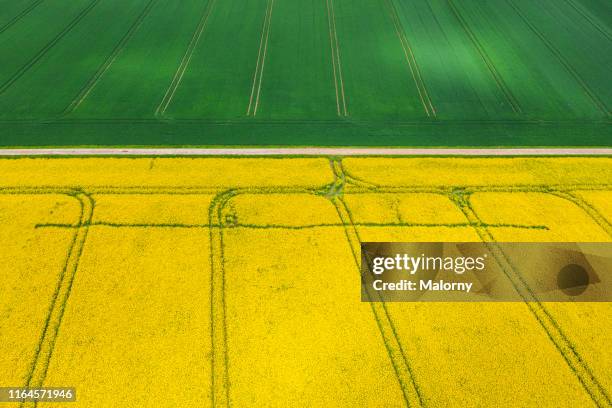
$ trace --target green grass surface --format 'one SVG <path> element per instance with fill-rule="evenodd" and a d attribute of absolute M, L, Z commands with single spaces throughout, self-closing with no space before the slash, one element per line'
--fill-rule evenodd
<path fill-rule="evenodd" d="M 247 0 L 75 0 L 67 3 L 59 0 L 0 1 L 0 146 L 100 145 L 212 145 L 509 146 L 609 146 L 612 139 L 610 111 L 612 107 L 612 6 L 605 0 L 374 0 Z"/>

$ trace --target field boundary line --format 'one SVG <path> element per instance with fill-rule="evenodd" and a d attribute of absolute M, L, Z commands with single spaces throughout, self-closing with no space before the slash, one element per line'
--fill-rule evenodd
<path fill-rule="evenodd" d="M 573 0 L 563 0 L 568 4 L 596 29 L 610 41 L 612 41 L 612 35 L 607 28 L 603 27 L 595 21 L 593 19 L 589 12 L 585 10 L 582 6 L 580 6 Z"/>
<path fill-rule="evenodd" d="M 342 69 L 341 63 L 339 42 L 337 36 L 335 16 L 333 0 L 326 0 L 327 6 L 329 33 L 332 63 L 337 110 L 338 116 L 348 116 L 346 102 Z"/>
<path fill-rule="evenodd" d="M 390 156 L 394 157 L 429 156 L 452 156 L 475 157 L 500 156 L 595 156 L 612 157 L 612 148 L 361 148 L 357 147 L 337 148 L 314 147 L 296 148 L 269 148 L 263 147 L 247 148 L 107 148 L 18 148 L 0 149 L 0 157 L 55 156 L 59 157 L 64 156 L 204 156 L 208 157 L 221 156 L 233 156 L 237 157 L 246 156 L 260 157 L 273 156 L 313 156 L 317 157 L 338 156 Z"/>
<path fill-rule="evenodd" d="M 44 1 L 45 0 L 36 0 L 6 23 L 1 27 L 0 28 L 0 34 L 1 34 L 20 20 L 28 14 Z"/>
<path fill-rule="evenodd" d="M 608 117 L 612 116 L 606 105 L 584 80 L 556 46 L 555 47 L 545 35 L 533 24 L 516 4 L 513 0 L 505 0 L 521 19 L 529 28 L 545 45 L 555 56 L 557 59 L 581 87 L 585 93 L 602 113 L 603 113 Z"/>
<path fill-rule="evenodd" d="M 423 79 L 417 62 L 407 37 L 396 8 L 392 0 L 383 0 L 384 4 L 386 5 L 394 27 L 397 36 L 399 40 L 407 63 L 413 78 L 421 102 L 427 116 L 435 118 L 437 114 Z"/>
<path fill-rule="evenodd" d="M 93 0 L 71 20 L 69 24 L 41 49 L 27 62 L 0 86 L 0 95 L 5 92 L 37 63 L 81 21 L 101 0 Z"/>
<path fill-rule="evenodd" d="M 69 105 L 64 110 L 63 115 L 69 114 L 76 110 L 84 100 L 85 100 L 101 78 L 108 70 L 140 27 L 142 23 L 158 0 L 150 0 L 147 4 L 144 9 L 130 26 L 128 30 L 124 35 L 104 62 L 80 91 Z"/>
<path fill-rule="evenodd" d="M 35 355 L 27 376 L 26 387 L 37 388 L 43 386 L 61 326 L 66 306 L 70 296 L 73 284 L 87 237 L 89 227 L 87 224 L 91 223 L 95 204 L 91 196 L 82 192 L 71 192 L 70 196 L 79 201 L 80 209 L 79 223 L 70 245 L 64 266 L 59 278 L 55 291 L 39 340 Z M 36 406 L 35 402 L 30 404 L 21 403 L 19 407 Z"/>
<path fill-rule="evenodd" d="M 266 11 L 263 23 L 256 66 L 253 76 L 253 81 L 246 116 L 256 116 L 257 111 L 259 104 L 261 90 L 263 79 L 263 74 L 267 53 L 268 44 L 271 27 L 274 0 L 268 0 L 266 7 Z"/>
<path fill-rule="evenodd" d="M 473 222 L 473 228 L 494 256 L 496 261 L 514 288 L 524 301 L 525 304 L 533 315 L 566 362 L 568 366 L 592 400 L 599 407 L 609 407 L 612 402 L 604 389 L 592 372 L 589 366 L 582 358 L 574 345 L 561 328 L 556 320 L 550 313 L 544 304 L 542 304 L 507 255 L 499 246 L 493 234 L 486 227 L 482 227 L 482 220 L 472 206 L 470 200 L 471 193 L 460 190 L 455 190 L 448 196 L 451 200 L 461 211 L 469 222 Z"/>
<path fill-rule="evenodd" d="M 510 105 L 513 111 L 517 114 L 523 112 L 520 104 L 510 89 L 507 85 L 483 46 L 476 35 L 469 26 L 461 13 L 452 0 L 447 0 L 447 4 L 465 32 L 468 36 L 473 46 L 474 46 L 484 62 L 498 87 L 502 92 L 506 100 Z"/>
<path fill-rule="evenodd" d="M 160 116 L 164 115 L 182 81 L 184 75 L 190 63 L 196 48 L 205 29 L 210 15 L 217 0 L 209 0 L 207 3 L 199 22 L 194 32 L 177 70 L 171 82 L 155 112 L 155 116 Z"/>

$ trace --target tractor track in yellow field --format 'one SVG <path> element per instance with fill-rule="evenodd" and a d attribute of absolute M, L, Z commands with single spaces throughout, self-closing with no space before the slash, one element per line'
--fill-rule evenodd
<path fill-rule="evenodd" d="M 496 260 L 519 295 L 523 298 L 524 302 L 566 362 L 585 390 L 598 407 L 604 407 L 612 405 L 612 400 L 605 389 L 594 375 L 589 365 L 585 362 L 577 351 L 575 346 L 563 331 L 558 323 L 545 306 L 538 299 L 518 270 L 512 264 L 508 256 L 498 247 L 495 239 L 488 228 L 483 227 L 483 222 L 471 205 L 469 199 L 471 193 L 461 189 L 453 188 L 447 195 L 451 201 L 457 205 L 483 242 L 488 242 L 492 243 L 491 253 L 495 254 Z M 612 238 L 609 221 L 604 218 L 597 210 L 584 201 L 565 191 L 561 192 L 553 191 L 549 188 L 532 189 L 540 193 L 548 193 L 569 200 L 584 212 L 605 231 Z M 336 175 L 337 169 L 343 171 L 344 167 L 332 164 L 335 176 L 340 178 L 343 182 L 347 179 L 345 175 Z M 350 216 L 349 208 L 344 204 L 346 210 Z M 353 224 L 356 235 L 357 230 Z M 608 228 L 604 227 L 607 222 Z M 358 182 L 363 183 L 364 179 Z"/>
<path fill-rule="evenodd" d="M 224 224 L 212 223 L 214 224 L 184 223 L 122 223 L 102 221 L 100 221 L 82 225 L 115 228 L 157 228 L 182 229 L 221 228 Z M 436 228 L 463 228 L 473 226 L 470 222 L 460 223 L 421 223 L 399 222 L 387 223 L 365 222 L 357 222 L 354 225 L 358 227 L 393 228 L 413 228 L 417 227 Z M 254 224 L 237 223 L 231 226 L 236 229 L 269 229 L 292 230 L 301 230 L 317 228 L 333 228 L 342 227 L 345 225 L 340 222 L 336 223 L 303 224 L 298 226 L 293 225 L 273 224 Z M 521 229 L 550 230 L 546 225 L 532 225 L 501 223 L 483 223 L 478 226 L 490 228 L 508 228 Z M 63 223 L 41 223 L 33 225 L 35 229 L 46 228 L 65 228 L 72 229 L 81 227 L 78 225 Z"/>
<path fill-rule="evenodd" d="M 591 219 L 597 223 L 611 238 L 612 236 L 612 226 L 611 222 L 604 217 L 596 208 L 583 199 L 578 195 L 571 191 L 556 191 L 552 193 L 552 194 L 561 198 L 569 201 L 577 206 L 587 213 Z"/>
<path fill-rule="evenodd" d="M 231 406 L 230 392 L 228 347 L 225 294 L 225 278 L 223 229 L 227 227 L 223 220 L 223 210 L 230 200 L 241 194 L 247 194 L 257 190 L 259 194 L 273 193 L 326 195 L 327 190 L 333 190 L 333 184 L 319 188 L 288 187 L 278 188 L 256 188 L 228 189 L 218 194 L 212 201 L 209 207 L 209 211 L 211 254 L 211 321 L 212 357 L 212 406 Z M 371 303 L 372 310 L 384 343 L 392 363 L 407 405 L 412 407 L 418 400 L 418 406 L 422 406 L 422 399 L 415 383 L 414 378 L 398 339 L 395 329 L 383 304 L 383 313 L 379 309 L 381 304 Z M 338 224 L 346 229 L 345 222 Z M 349 242 L 350 250 L 354 250 Z M 216 219 L 216 225 L 211 222 Z M 360 260 L 356 259 L 358 265 Z"/>
<path fill-rule="evenodd" d="M 67 195 L 78 200 L 80 207 L 80 213 L 78 226 L 75 230 L 66 258 L 65 262 L 54 293 L 49 308 L 34 356 L 26 378 L 25 386 L 31 388 L 38 388 L 43 386 L 61 326 L 66 306 L 68 302 L 83 250 L 87 237 L 89 227 L 93 214 L 95 204 L 92 197 L 79 191 Z M 31 404 L 22 402 L 19 407 L 37 406 L 37 402 Z"/>
<path fill-rule="evenodd" d="M 182 185 L 184 186 L 121 186 L 117 187 L 107 186 L 87 186 L 83 185 L 53 186 L 0 186 L 0 194 L 76 194 L 81 193 L 91 195 L 204 195 L 217 194 L 230 189 L 243 191 L 250 194 L 271 194 L 277 192 L 286 193 L 297 192 L 321 192 L 315 188 L 300 186 L 264 187 L 207 187 Z M 576 191 L 612 191 L 612 184 L 511 184 L 489 185 L 458 185 L 454 186 L 436 185 L 401 185 L 393 186 L 376 184 L 373 182 L 367 181 L 356 184 L 351 178 L 351 190 L 343 193 L 348 195 L 359 194 L 431 193 L 447 195 L 453 191 L 459 189 L 472 193 L 516 192 L 527 193 L 531 192 L 548 194 L 569 193 Z M 370 185 L 364 186 L 364 182 Z"/>
<path fill-rule="evenodd" d="M 381 302 L 371 301 L 370 306 L 374 317 L 400 386 L 406 406 L 411 407 L 420 407 L 424 406 L 422 395 L 416 378 L 405 352 L 392 319 L 388 312 L 385 302 Z M 360 265 L 361 261 L 358 255 L 360 251 L 361 239 L 348 207 L 342 198 L 338 197 L 329 197 L 331 202 L 335 207 L 339 218 L 342 222 L 347 242 L 355 262 L 358 274 L 360 272 Z"/>
<path fill-rule="evenodd" d="M 484 243 L 489 243 L 488 248 L 495 258 L 498 264 L 516 291 L 521 297 L 531 313 L 536 319 L 568 365 L 594 403 L 599 407 L 607 407 L 612 405 L 612 400 L 605 389 L 594 375 L 588 363 L 583 360 L 572 341 L 567 336 L 559 324 L 544 304 L 540 302 L 521 274 L 504 251 L 498 246 L 495 238 L 489 229 L 477 226 L 482 221 L 470 203 L 470 193 L 466 194 L 462 191 L 458 191 L 452 197 L 453 201 L 465 215 L 466 219 L 471 220 L 475 218 L 474 229 Z"/>

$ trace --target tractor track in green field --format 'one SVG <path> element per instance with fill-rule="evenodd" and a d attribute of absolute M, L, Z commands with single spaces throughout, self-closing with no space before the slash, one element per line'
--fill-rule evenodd
<path fill-rule="evenodd" d="M 2 84 L 0 86 L 0 96 L 4 93 L 16 82 L 24 75 L 35 65 L 58 43 L 102 0 L 93 0 L 66 26 L 51 40 L 41 49 L 27 62 L 16 72 Z"/>
<path fill-rule="evenodd" d="M 415 56 L 410 43 L 407 37 L 396 8 L 392 0 L 382 0 L 387 9 L 393 25 L 394 29 L 403 51 L 405 59 L 411 73 L 413 79 L 423 108 L 427 116 L 435 118 L 437 116 L 436 109 L 432 101 L 426 85 L 422 77 L 421 70 Z"/>
<path fill-rule="evenodd" d="M 263 80 L 263 76 L 267 54 L 268 44 L 271 29 L 273 6 L 274 8 L 274 0 L 267 0 L 266 11 L 261 32 L 257 59 L 255 69 L 253 75 L 252 85 L 247 109 L 246 116 L 256 116 L 259 104 L 261 91 Z"/>
<path fill-rule="evenodd" d="M 588 11 L 584 10 L 583 6 L 579 6 L 574 0 L 564 0 L 564 1 L 594 27 L 598 31 L 605 37 L 612 42 L 612 35 L 607 27 L 601 25 L 595 21 Z"/>
<path fill-rule="evenodd" d="M 45 0 L 35 0 L 27 7 L 2 26 L 0 28 L 0 34 L 1 34 L 14 25 L 27 15 L 37 7 Z"/>
<path fill-rule="evenodd" d="M 126 33 L 117 44 L 111 53 L 90 79 L 83 87 L 77 95 L 72 101 L 64 110 L 62 116 L 68 115 L 77 109 L 80 105 L 87 97 L 94 88 L 103 75 L 106 73 L 138 29 L 158 0 L 149 0 L 142 12 L 138 16 L 130 26 Z"/>
<path fill-rule="evenodd" d="M 326 0 L 328 20 L 330 44 L 334 82 L 336 100 L 337 112 L 338 116 L 348 116 L 347 106 L 345 93 L 342 67 L 341 62 L 340 49 L 336 27 L 336 21 L 333 0 Z"/>
<path fill-rule="evenodd" d="M 216 2 L 216 0 L 208 0 L 204 9 L 203 13 L 190 41 L 181 61 L 165 94 L 155 111 L 155 116 L 163 116 L 171 103 L 175 94 L 181 83 L 184 75 L 187 70 L 197 46 L 207 26 L 208 20 Z"/>
<path fill-rule="evenodd" d="M 529 20 L 525 14 L 516 4 L 513 0 L 505 0 L 509 5 L 529 28 L 544 44 L 555 57 L 580 86 L 591 101 L 605 116 L 610 117 L 611 114 L 606 105 L 596 93 L 591 88 L 580 75 L 559 49 Z"/>
<path fill-rule="evenodd" d="M 522 113 L 522 108 L 519 102 L 500 74 L 492 60 L 476 35 L 470 27 L 453 0 L 447 0 L 450 9 L 457 20 L 469 38 L 472 44 L 484 62 L 500 90 L 503 94 L 515 113 Z"/>

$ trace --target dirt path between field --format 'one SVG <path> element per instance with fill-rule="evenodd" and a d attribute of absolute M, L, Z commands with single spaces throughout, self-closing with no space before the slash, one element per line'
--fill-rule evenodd
<path fill-rule="evenodd" d="M 612 148 L 451 148 L 316 148 L 311 148 L 80 148 L 0 149 L 0 156 L 583 156 L 612 156 Z"/>

